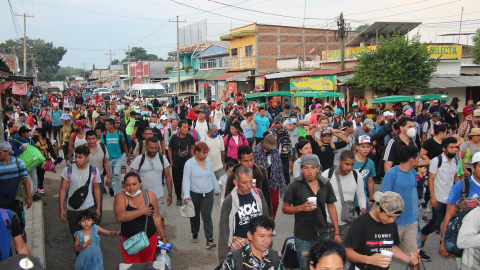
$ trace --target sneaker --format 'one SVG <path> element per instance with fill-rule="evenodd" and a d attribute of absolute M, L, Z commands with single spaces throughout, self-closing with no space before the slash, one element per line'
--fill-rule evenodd
<path fill-rule="evenodd" d="M 114 190 L 112 186 L 109 187 L 109 192 L 110 196 L 112 196 L 113 198 L 114 194 Z"/>
<path fill-rule="evenodd" d="M 207 239 L 206 249 L 209 250 L 216 247 L 216 244 L 215 244 L 213 239 L 209 239 L 208 241 Z"/>
<path fill-rule="evenodd" d="M 35 193 L 32 197 L 33 201 L 36 201 L 41 200 L 41 195 L 40 195 L 37 193 Z"/>
<path fill-rule="evenodd" d="M 425 251 L 422 250 L 421 249 L 419 254 L 421 258 L 423 261 L 427 261 L 427 262 L 431 261 L 431 257 L 428 255 L 427 255 Z"/>
<path fill-rule="evenodd" d="M 38 194 L 43 195 L 47 194 L 46 193 L 44 189 L 38 189 Z"/>
<path fill-rule="evenodd" d="M 178 199 L 176 203 L 177 206 L 182 206 L 182 200 Z"/>
<path fill-rule="evenodd" d="M 198 243 L 199 242 L 198 239 L 198 234 L 194 234 L 192 238 L 192 241 L 190 242 L 194 243 Z"/>

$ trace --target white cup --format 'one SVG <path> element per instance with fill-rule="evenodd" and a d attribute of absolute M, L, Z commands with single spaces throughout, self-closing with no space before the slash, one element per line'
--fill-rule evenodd
<path fill-rule="evenodd" d="M 256 179 L 252 179 L 252 184 L 255 185 L 256 185 Z"/>
<path fill-rule="evenodd" d="M 308 202 L 313 202 L 316 206 L 317 202 L 317 197 L 312 197 L 314 196 L 310 197 L 307 198 Z"/>
<path fill-rule="evenodd" d="M 385 250 L 381 250 L 381 255 L 387 256 L 391 257 L 389 258 L 392 259 L 393 253 L 392 251 Z"/>

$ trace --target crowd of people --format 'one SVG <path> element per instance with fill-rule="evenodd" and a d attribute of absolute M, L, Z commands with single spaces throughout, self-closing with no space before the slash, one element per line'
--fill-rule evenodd
<path fill-rule="evenodd" d="M 450 106 L 443 102 L 398 103 L 388 108 L 383 104 L 370 108 L 356 97 L 331 101 L 309 98 L 299 107 L 279 98 L 261 102 L 229 99 L 225 92 L 219 102 L 203 100 L 192 104 L 188 98 L 169 103 L 157 97 L 148 100 L 141 97 L 110 94 L 104 96 L 80 88 L 69 89 L 58 95 L 38 89 L 30 93 L 29 111 L 24 112 L 15 98 L 7 105 L 14 111 L 3 115 L 5 141 L 0 143 L 0 208 L 7 212 L 11 226 L 7 227 L 18 253 L 30 253 L 26 247 L 24 209 L 49 192 L 44 186 L 45 171 L 54 171 L 63 161 L 67 165 L 60 173 L 59 212 L 61 221 L 67 221 L 78 258 L 74 269 L 103 269 L 98 232 L 112 236 L 121 235 L 121 251 L 125 263 L 153 262 L 158 242 L 168 243 L 164 224 L 169 222 L 166 209 L 173 203 L 177 206 L 194 209 L 190 216 L 192 243 L 199 243 L 201 220 L 207 249 L 218 248 L 218 269 L 284 269 L 285 255 L 271 249 L 272 237 L 276 235 L 275 220 L 279 207 L 284 214 L 294 216 L 292 230 L 295 247 L 294 258 L 301 269 L 342 269 L 347 262 L 360 269 L 387 269 L 392 263 L 392 256 L 416 269 L 421 261 L 430 261 L 431 257 L 422 249 L 433 231 L 443 234 L 438 249 L 446 257 L 450 256 L 452 240 L 446 234 L 452 216 L 463 213 L 463 222 L 453 243 L 457 249 L 463 249 L 461 269 L 480 269 L 479 214 L 480 167 L 480 102 L 467 101 L 460 119 L 457 113 L 460 100 L 454 98 Z M 114 196 L 114 214 L 121 227 L 119 232 L 101 228 L 103 197 Z M 220 196 L 221 207 L 218 239 L 216 243 L 212 215 L 216 196 Z M 23 158 L 38 152 L 46 160 L 32 168 L 32 160 Z M 10 245 L 0 243 L 1 260 L 8 258 Z M 0 222 L 0 233 L 6 233 Z"/>

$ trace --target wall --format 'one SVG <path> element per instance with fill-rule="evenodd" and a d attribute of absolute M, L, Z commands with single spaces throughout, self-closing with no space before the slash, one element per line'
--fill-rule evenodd
<path fill-rule="evenodd" d="M 448 60 L 443 60 L 445 61 L 440 61 L 439 65 L 438 63 L 437 69 L 434 75 L 460 75 L 461 67 L 461 62 L 457 60 L 452 60 L 454 61 Z"/>
<path fill-rule="evenodd" d="M 230 42 L 230 56 L 231 58 L 230 67 L 232 70 L 241 69 L 251 69 L 255 68 L 255 56 L 257 51 L 256 46 L 256 38 L 253 34 L 252 36 L 237 37 L 233 37 Z M 237 33 L 246 30 L 256 30 L 255 24 L 251 24 L 246 26 L 230 30 L 230 34 Z M 253 56 L 245 56 L 246 51 L 245 47 L 252 45 L 253 47 Z M 236 48 L 238 49 L 238 56 L 231 56 L 231 50 Z"/>

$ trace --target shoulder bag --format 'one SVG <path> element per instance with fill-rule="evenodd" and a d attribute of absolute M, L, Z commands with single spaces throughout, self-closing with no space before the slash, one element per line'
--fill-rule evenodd
<path fill-rule="evenodd" d="M 344 199 L 342 187 L 340 177 L 338 170 L 338 169 L 335 170 L 335 174 L 337 181 L 338 189 L 341 200 L 342 207 L 341 212 L 341 220 L 349 224 L 355 219 L 355 202 L 351 200 L 345 201 Z"/>
<path fill-rule="evenodd" d="M 83 204 L 86 199 L 89 192 L 89 188 L 92 172 L 92 170 L 93 166 L 89 165 L 89 175 L 86 184 L 77 189 L 68 200 L 68 204 L 75 210 L 81 207 L 82 203 Z"/>
<path fill-rule="evenodd" d="M 149 239 L 148 238 L 147 233 L 148 215 L 146 218 L 144 231 L 142 231 L 132 236 L 125 241 L 123 241 L 123 237 L 121 237 L 123 247 L 127 253 L 127 254 L 132 255 L 136 254 L 150 245 Z M 142 190 L 145 203 L 145 205 L 148 205 L 147 194 L 148 190 Z"/>

